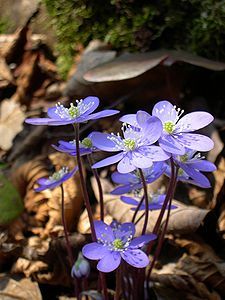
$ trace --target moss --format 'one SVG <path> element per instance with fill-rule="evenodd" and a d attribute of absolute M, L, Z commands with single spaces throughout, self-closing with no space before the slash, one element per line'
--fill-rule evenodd
<path fill-rule="evenodd" d="M 0 34 L 2 34 L 7 33 L 11 25 L 11 23 L 7 18 L 3 17 L 1 17 L 0 20 Z"/>
<path fill-rule="evenodd" d="M 86 46 L 91 39 L 98 38 L 107 41 L 116 49 L 126 49 L 130 51 L 148 51 L 162 47 L 187 50 L 212 59 L 225 60 L 225 9 L 224 0 L 212 1 L 214 0 L 155 0 L 151 1 L 145 0 L 105 0 L 104 3 L 100 0 L 42 0 L 45 4 L 55 26 L 58 39 L 57 49 L 60 55 L 59 62 L 61 71 L 65 74 L 71 63 L 73 55 L 75 54 L 75 45 L 80 43 Z"/>

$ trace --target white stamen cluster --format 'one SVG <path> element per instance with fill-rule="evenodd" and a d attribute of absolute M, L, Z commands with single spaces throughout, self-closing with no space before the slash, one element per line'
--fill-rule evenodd
<path fill-rule="evenodd" d="M 98 242 L 99 242 L 108 248 L 109 250 L 114 251 L 123 252 L 127 250 L 129 246 L 130 242 L 133 238 L 132 231 L 125 231 L 121 230 L 121 226 L 120 224 L 113 228 L 112 228 L 115 238 L 113 241 L 110 241 L 110 236 L 108 236 L 107 232 L 108 228 L 106 226 L 105 229 L 106 233 L 102 233 L 100 238 L 98 238 Z M 120 236 L 123 236 L 124 238 L 124 233 L 126 233 L 127 234 L 125 239 L 121 239 Z"/>
<path fill-rule="evenodd" d="M 123 123 L 121 129 L 123 133 L 123 136 L 126 136 L 126 138 L 122 138 L 118 132 L 117 134 L 111 133 L 111 136 L 108 137 L 108 139 L 115 143 L 115 148 L 121 151 L 122 150 L 127 152 L 135 150 L 135 149 L 145 143 L 144 142 L 141 138 L 142 138 L 141 132 L 137 131 L 131 126 L 129 124 Z"/>
<path fill-rule="evenodd" d="M 174 133 L 175 129 L 175 126 L 178 121 L 184 112 L 184 110 L 180 110 L 182 109 L 178 108 L 175 106 L 170 110 L 166 110 L 166 106 L 164 104 L 161 110 L 157 109 L 156 108 L 156 112 L 160 115 L 162 115 L 163 113 L 164 116 L 167 115 L 168 121 L 164 122 L 163 127 L 164 132 L 170 134 Z M 188 129 L 190 126 L 190 124 L 186 124 L 186 125 L 181 128 L 183 129 Z M 174 121 L 174 112 L 176 116 L 175 119 Z M 173 121 L 170 120 L 173 119 Z"/>
<path fill-rule="evenodd" d="M 50 177 L 49 175 L 49 180 L 53 182 L 61 179 L 64 175 L 68 173 L 69 171 L 68 167 L 62 167 L 58 172 L 54 172 Z"/>
<path fill-rule="evenodd" d="M 76 105 L 75 105 L 72 103 L 70 103 L 70 107 L 68 108 L 64 107 L 59 101 L 56 105 L 56 108 L 55 113 L 62 119 L 66 119 L 71 120 L 78 117 L 83 114 L 89 109 L 93 106 L 94 102 L 91 102 L 87 104 L 84 104 L 82 99 L 80 100 L 76 100 Z"/>

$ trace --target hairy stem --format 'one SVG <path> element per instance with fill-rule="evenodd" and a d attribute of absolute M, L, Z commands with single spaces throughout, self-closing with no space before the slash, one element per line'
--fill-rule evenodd
<path fill-rule="evenodd" d="M 172 193 L 173 195 L 175 190 L 174 184 L 175 186 L 175 166 L 172 158 L 170 159 L 171 165 L 171 175 L 169 185 L 167 191 L 166 197 L 164 201 L 163 205 L 160 212 L 159 216 L 153 229 L 153 234 L 157 234 L 159 230 L 163 217 Z M 147 248 L 147 255 L 149 255 L 155 242 L 155 240 L 154 240 L 150 242 Z"/>
<path fill-rule="evenodd" d="M 76 145 L 77 161 L 80 178 L 81 183 L 82 191 L 83 196 L 85 205 L 87 210 L 89 220 L 91 229 L 92 240 L 95 241 L 96 241 L 96 235 L 94 225 L 93 216 L 89 199 L 89 196 L 87 190 L 84 176 L 82 167 L 82 163 L 81 159 L 79 141 L 79 124 L 74 124 L 75 134 Z"/>
<path fill-rule="evenodd" d="M 135 210 L 134 215 L 133 213 L 132 221 L 130 222 L 134 223 L 135 221 L 135 219 L 139 210 L 141 205 L 142 205 L 145 198 L 143 197 L 145 196 L 143 196 Z"/>
<path fill-rule="evenodd" d="M 137 169 L 139 170 L 140 175 L 143 185 L 144 192 L 145 206 L 145 218 L 143 227 L 142 231 L 142 235 L 144 235 L 146 232 L 148 221 L 149 211 L 148 196 L 147 185 L 145 179 L 144 174 L 141 168 Z"/>
<path fill-rule="evenodd" d="M 176 187 L 178 171 L 178 169 L 174 164 L 173 159 L 171 159 L 171 171 L 173 168 L 173 171 L 171 175 L 171 187 L 168 191 L 167 196 L 168 194 L 168 201 L 167 199 L 168 208 L 166 204 L 166 207 L 168 209 L 166 218 L 164 226 L 158 240 L 158 244 L 154 255 L 153 260 L 148 271 L 147 278 L 146 277 L 147 285 L 148 287 L 148 281 L 149 283 L 151 273 L 156 261 L 158 258 L 160 254 L 165 236 L 169 220 L 170 213 L 171 209 L 172 201 Z M 158 234 L 159 229 L 158 227 L 157 232 Z"/>
<path fill-rule="evenodd" d="M 76 145 L 77 161 L 80 178 L 82 190 L 84 201 L 87 211 L 91 229 L 92 240 L 95 241 L 93 242 L 97 241 L 96 234 L 94 226 L 94 223 L 93 216 L 89 199 L 88 191 L 87 190 L 84 176 L 82 167 L 82 163 L 81 159 L 79 143 L 79 124 L 74 124 L 75 135 Z M 101 285 L 104 297 L 104 299 L 108 300 L 107 286 L 106 283 L 105 274 L 101 272 L 99 272 L 100 282 L 101 280 Z"/>
<path fill-rule="evenodd" d="M 64 233 L 65 238 L 66 242 L 66 247 L 68 256 L 69 258 L 70 266 L 71 270 L 75 261 L 72 253 L 72 247 L 70 243 L 68 233 L 67 226 L 65 218 L 65 205 L 64 191 L 63 184 L 60 185 L 61 191 L 61 214 L 62 222 Z M 77 278 L 73 278 L 74 292 L 77 297 L 78 297 L 79 293 L 78 283 L 78 279 Z"/>
<path fill-rule="evenodd" d="M 96 180 L 96 182 L 98 187 L 99 195 L 100 211 L 100 217 L 101 221 L 105 222 L 104 221 L 104 206 L 103 195 L 103 191 L 100 178 L 98 173 L 97 169 L 92 169 L 92 171 Z M 88 160 L 91 167 L 93 164 L 93 159 L 91 153 L 89 156 L 88 154 Z"/>

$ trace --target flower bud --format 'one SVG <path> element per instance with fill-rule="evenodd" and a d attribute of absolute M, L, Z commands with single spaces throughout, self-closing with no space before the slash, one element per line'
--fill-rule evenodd
<path fill-rule="evenodd" d="M 88 261 L 83 256 L 81 252 L 80 252 L 76 261 L 72 268 L 71 272 L 71 276 L 74 278 L 87 278 L 89 276 L 90 270 L 90 265 Z"/>

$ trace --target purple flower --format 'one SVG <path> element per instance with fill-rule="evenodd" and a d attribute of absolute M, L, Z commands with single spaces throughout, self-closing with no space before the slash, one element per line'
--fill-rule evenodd
<path fill-rule="evenodd" d="M 76 106 L 71 102 L 69 108 L 64 107 L 62 104 L 58 103 L 55 107 L 49 108 L 47 113 L 49 118 L 36 118 L 26 119 L 25 122 L 29 124 L 36 125 L 46 125 L 53 126 L 73 124 L 86 122 L 90 120 L 97 119 L 104 117 L 110 116 L 118 113 L 118 110 L 104 110 L 96 113 L 92 113 L 99 105 L 99 100 L 97 97 L 89 96 L 82 100 L 76 100 Z"/>
<path fill-rule="evenodd" d="M 152 194 L 154 195 L 149 195 L 148 199 L 149 201 L 148 209 L 151 210 L 157 210 L 162 208 L 166 195 L 164 194 Z M 136 209 L 139 204 L 140 200 L 137 200 L 131 197 L 123 196 L 120 197 L 120 198 L 124 203 L 134 206 L 130 209 L 132 210 L 136 210 Z M 140 205 L 139 211 L 145 210 L 145 203 L 143 202 L 144 203 Z M 174 205 L 171 205 L 171 209 L 174 209 L 178 207 Z"/>
<path fill-rule="evenodd" d="M 83 256 L 81 252 L 80 252 L 78 256 L 78 258 L 72 268 L 71 273 L 71 277 L 76 278 L 87 278 L 89 276 L 90 270 L 90 264 Z"/>
<path fill-rule="evenodd" d="M 193 134 L 192 132 L 200 129 L 210 124 L 213 120 L 213 116 L 209 113 L 200 111 L 189 113 L 182 117 L 180 116 L 183 114 L 183 110 L 178 109 L 169 102 L 167 101 L 160 101 L 153 107 L 152 115 L 158 117 L 161 121 L 163 125 L 163 133 L 159 141 L 159 145 L 167 152 L 181 155 L 185 154 L 185 147 L 193 150 L 202 151 L 207 151 L 211 150 L 214 146 L 213 141 L 209 138 L 203 135 L 197 134 Z"/>
<path fill-rule="evenodd" d="M 206 126 L 213 121 L 213 116 L 209 113 L 200 111 L 189 113 L 182 117 L 181 116 L 184 111 L 177 108 L 167 101 L 160 101 L 153 107 L 152 115 L 160 119 L 162 123 L 163 129 L 161 137 L 159 139 L 159 144 L 163 149 L 169 153 L 177 154 L 181 155 L 185 154 L 185 147 L 193 150 L 200 151 L 208 151 L 212 149 L 214 145 L 213 141 L 206 136 L 200 134 L 192 133 L 192 132 L 200 129 Z M 120 120 L 138 128 L 142 127 L 144 122 L 148 121 L 151 116 L 146 111 L 143 119 L 142 124 L 138 123 L 134 114 L 124 115 Z"/>
<path fill-rule="evenodd" d="M 152 240 L 156 239 L 156 235 L 152 234 L 147 234 L 133 239 L 135 232 L 135 227 L 133 223 L 126 223 L 120 224 L 116 222 L 112 222 L 110 226 L 101 221 L 95 221 L 94 224 L 97 238 L 97 242 L 95 242 L 85 245 L 82 250 L 83 255 L 88 258 L 94 260 L 99 260 L 97 265 L 97 269 L 102 272 L 110 272 L 116 269 L 121 263 L 121 259 L 125 260 L 129 264 L 138 268 L 142 268 L 146 267 L 149 263 L 149 258 L 140 248 Z"/>
<path fill-rule="evenodd" d="M 58 150 L 58 151 L 67 153 L 73 156 L 75 156 L 77 155 L 76 146 L 76 141 L 74 140 L 68 142 L 66 141 L 60 140 L 58 146 L 54 145 L 52 145 L 54 149 Z M 92 133 L 90 134 L 80 142 L 80 148 L 79 146 L 81 156 L 90 154 L 93 152 L 99 151 L 98 150 L 97 148 L 93 146 L 92 139 Z"/>
<path fill-rule="evenodd" d="M 211 187 L 211 185 L 207 177 L 200 172 L 200 171 L 207 172 L 211 172 L 216 170 L 216 166 L 211 162 L 204 160 L 204 157 L 201 157 L 200 153 L 195 153 L 197 152 L 189 149 L 186 149 L 186 153 L 183 155 L 175 155 L 173 156 L 175 163 L 179 166 L 178 175 L 178 180 L 188 182 L 195 185 L 205 188 L 207 188 Z M 170 176 L 171 172 L 169 165 L 165 173 Z"/>
<path fill-rule="evenodd" d="M 94 168 L 98 168 L 102 167 L 119 162 L 117 168 L 120 173 L 128 173 L 133 171 L 137 168 L 147 168 L 151 166 L 154 161 L 164 161 L 170 157 L 158 146 L 151 145 L 156 142 L 161 135 L 162 129 L 162 125 L 159 119 L 155 117 L 150 117 L 146 122 L 142 122 L 143 115 L 143 111 L 137 111 L 137 122 L 143 125 L 139 128 L 135 128 L 131 126 L 122 125 L 123 138 L 119 135 L 102 133 L 98 132 L 94 132 L 92 136 L 93 145 L 99 149 L 104 151 L 113 152 L 119 152 L 118 154 L 114 155 L 94 164 L 92 167 Z"/>
<path fill-rule="evenodd" d="M 122 185 L 115 188 L 110 194 L 119 195 L 131 192 L 131 191 L 141 189 L 143 186 L 143 184 L 138 170 L 137 170 L 130 173 L 124 174 L 118 172 L 114 172 L 112 175 L 112 179 L 115 183 L 122 184 Z M 166 168 L 164 162 L 156 162 L 149 168 L 145 168 L 141 170 L 143 171 L 145 178 L 146 184 L 152 183 L 154 181 L 161 176 L 164 172 Z"/>
<path fill-rule="evenodd" d="M 53 189 L 58 186 L 59 186 L 64 182 L 70 178 L 75 174 L 78 169 L 77 165 L 70 173 L 67 167 L 64 167 L 57 172 L 53 173 L 52 175 L 47 178 L 41 178 L 37 180 L 37 182 L 39 185 L 39 187 L 34 190 L 37 192 L 39 192 L 48 189 Z"/>

